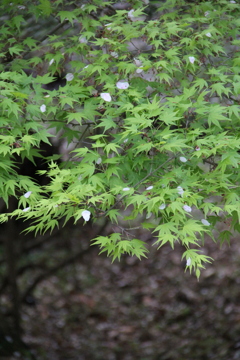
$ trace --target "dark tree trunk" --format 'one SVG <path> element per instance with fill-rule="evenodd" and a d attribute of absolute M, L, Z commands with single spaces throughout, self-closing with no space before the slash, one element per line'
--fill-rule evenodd
<path fill-rule="evenodd" d="M 18 250 L 18 241 L 17 236 L 18 236 L 15 225 L 13 219 L 10 219 L 6 225 L 6 232 L 4 237 L 5 239 L 5 248 L 6 268 L 9 290 L 9 294 L 11 302 L 11 307 L 10 311 L 12 315 L 14 333 L 20 337 L 20 310 L 19 291 L 17 281 L 17 272 Z M 13 211 L 15 209 L 11 209 L 12 205 L 10 199 L 10 206 L 9 211 Z"/>

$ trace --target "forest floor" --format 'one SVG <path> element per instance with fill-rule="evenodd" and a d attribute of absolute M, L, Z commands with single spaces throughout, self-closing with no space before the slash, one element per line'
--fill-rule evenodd
<path fill-rule="evenodd" d="M 229 360 L 240 359 L 240 252 L 239 239 L 234 238 L 230 246 L 224 245 L 221 249 L 218 243 L 207 240 L 204 248 L 205 253 L 215 259 L 213 263 L 207 265 L 198 282 L 195 276 L 185 272 L 185 261 L 181 260 L 183 249 L 179 244 L 173 251 L 170 247 L 165 246 L 158 250 L 153 246 L 147 259 L 140 260 L 126 256 L 120 261 L 113 262 L 103 254 L 98 256 L 98 249 L 94 246 L 79 262 L 70 265 L 42 282 L 35 290 L 34 295 L 36 302 L 34 306 L 23 305 L 23 313 L 24 341 L 30 346 L 37 360 L 211 360 Z"/>

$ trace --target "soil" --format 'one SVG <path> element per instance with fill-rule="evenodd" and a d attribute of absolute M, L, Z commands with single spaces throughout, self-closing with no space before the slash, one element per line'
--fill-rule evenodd
<path fill-rule="evenodd" d="M 200 360 L 229 360 L 240 359 L 240 254 L 239 239 L 234 238 L 229 246 L 225 244 L 221 249 L 218 243 L 207 240 L 203 251 L 216 260 L 212 264 L 207 264 L 199 280 L 192 274 L 185 270 L 185 263 L 181 259 L 183 248 L 178 244 L 174 250 L 166 245 L 158 250 L 154 246 L 150 246 L 149 258 L 140 260 L 126 256 L 119 262 L 113 262 L 103 254 L 99 255 L 96 246 L 78 262 L 68 266 L 41 283 L 34 292 L 35 305 L 31 306 L 24 305 L 23 312 L 24 341 L 28 344 L 37 360 Z M 25 359 L 18 354 L 8 360 Z M 80 240 L 75 233 L 76 241 Z M 148 240 L 150 245 L 153 240 Z M 148 236 L 143 234 L 143 238 Z"/>

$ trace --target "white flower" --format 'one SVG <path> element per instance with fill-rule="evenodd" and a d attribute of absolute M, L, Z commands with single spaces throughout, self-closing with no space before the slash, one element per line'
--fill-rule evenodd
<path fill-rule="evenodd" d="M 96 164 L 101 164 L 102 160 L 101 156 L 100 158 L 97 159 Z"/>
<path fill-rule="evenodd" d="M 89 221 L 91 213 L 89 212 L 91 211 L 85 210 L 82 212 L 82 216 L 85 221 Z"/>
<path fill-rule="evenodd" d="M 122 191 L 129 191 L 131 189 L 128 187 L 124 188 L 123 187 Z"/>
<path fill-rule="evenodd" d="M 190 266 L 191 264 L 191 258 L 188 258 L 186 264 L 186 266 Z"/>
<path fill-rule="evenodd" d="M 211 33 L 209 32 L 205 34 L 207 37 L 211 37 Z"/>
<path fill-rule="evenodd" d="M 205 17 L 208 17 L 210 13 L 209 11 L 206 11 L 204 14 Z"/>
<path fill-rule="evenodd" d="M 108 102 L 109 102 L 113 99 L 111 99 L 111 95 L 108 93 L 101 93 L 100 95 L 102 99 Z"/>
<path fill-rule="evenodd" d="M 193 64 L 195 60 L 195 57 L 191 56 L 189 58 L 190 63 L 192 63 Z"/>
<path fill-rule="evenodd" d="M 50 67 L 54 62 L 54 59 L 51 59 L 49 63 Z"/>
<path fill-rule="evenodd" d="M 166 208 L 166 204 L 162 204 L 159 206 L 159 210 L 162 210 Z"/>
<path fill-rule="evenodd" d="M 44 104 L 42 105 L 41 105 L 40 109 L 43 114 L 46 110 L 46 105 Z"/>
<path fill-rule="evenodd" d="M 146 219 L 149 219 L 152 215 L 151 211 L 150 213 L 146 215 Z"/>
<path fill-rule="evenodd" d="M 87 65 L 83 68 L 86 69 L 87 69 L 89 65 Z"/>
<path fill-rule="evenodd" d="M 195 150 L 198 151 L 200 150 L 200 147 L 196 146 Z"/>
<path fill-rule="evenodd" d="M 110 52 L 110 55 L 115 58 L 119 58 L 117 57 L 119 56 L 117 52 Z"/>
<path fill-rule="evenodd" d="M 185 163 L 186 161 L 187 163 L 187 159 L 184 157 L 180 157 L 179 159 L 180 161 Z"/>
<path fill-rule="evenodd" d="M 17 6 L 19 10 L 24 10 L 25 8 L 26 7 L 22 5 L 18 5 L 20 6 Z"/>
<path fill-rule="evenodd" d="M 178 194 L 182 196 L 184 193 L 184 191 L 182 187 L 180 186 L 177 187 L 178 193 Z"/>
<path fill-rule="evenodd" d="M 79 42 L 82 43 L 87 43 L 87 41 L 86 37 L 82 36 L 79 37 Z"/>
<path fill-rule="evenodd" d="M 134 18 L 134 14 L 133 16 L 134 12 L 134 9 L 132 9 L 128 12 L 128 16 L 130 19 Z"/>
<path fill-rule="evenodd" d="M 145 189 L 147 190 L 152 190 L 153 188 L 153 186 L 150 186 Z"/>
<path fill-rule="evenodd" d="M 123 143 L 127 143 L 128 142 L 128 138 L 124 140 Z"/>
<path fill-rule="evenodd" d="M 205 219 L 201 219 L 201 221 L 203 225 L 210 226 L 210 223 Z"/>
<path fill-rule="evenodd" d="M 74 76 L 72 73 L 68 73 L 66 76 L 66 80 L 69 81 L 73 80 Z"/>
<path fill-rule="evenodd" d="M 142 66 L 141 68 L 140 66 L 136 71 L 136 73 L 141 73 L 143 70 Z"/>
<path fill-rule="evenodd" d="M 31 209 L 30 208 L 30 207 L 26 207 L 28 208 L 25 208 L 21 211 L 26 212 Z"/>
<path fill-rule="evenodd" d="M 32 193 L 32 191 L 29 191 L 23 195 L 25 198 L 29 198 Z"/>
<path fill-rule="evenodd" d="M 186 212 L 191 212 L 192 210 L 192 208 L 190 206 L 186 205 L 184 205 L 183 208 Z"/>
<path fill-rule="evenodd" d="M 48 98 L 50 97 L 50 95 L 46 95 L 43 97 Z"/>

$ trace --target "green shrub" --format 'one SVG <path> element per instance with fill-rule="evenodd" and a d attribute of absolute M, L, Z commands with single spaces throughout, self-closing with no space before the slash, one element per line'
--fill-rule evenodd
<path fill-rule="evenodd" d="M 16 197 L 19 207 L 12 212 L 0 215 L 2 223 L 12 216 L 32 220 L 32 224 L 26 231 L 41 232 L 54 229 L 62 218 L 87 221 L 105 217 L 120 230 L 108 236 L 101 236 L 92 241 L 114 259 L 126 253 L 140 257 L 147 255 L 146 243 L 135 238 L 132 228 L 139 226 L 152 232 L 158 247 L 166 243 L 180 242 L 185 248 L 186 266 L 199 277 L 203 263 L 212 260 L 200 252 L 205 233 L 212 236 L 212 230 L 218 222 L 228 220 L 230 228 L 219 234 L 220 241 L 229 241 L 232 231 L 239 231 L 240 202 L 239 197 L 239 134 L 240 68 L 239 5 L 234 1 L 214 1 L 189 3 L 179 0 L 168 0 L 163 2 L 131 1 L 121 10 L 116 2 L 90 1 L 86 3 L 42 0 L 37 4 L 31 1 L 5 1 L 0 6 L 2 16 L 0 29 L 1 43 L 0 85 L 1 89 L 0 122 L 0 166 L 1 196 L 7 204 L 10 196 Z M 19 174 L 15 161 L 15 155 L 34 161 L 34 156 L 40 156 L 41 143 L 49 144 L 58 137 L 70 148 L 60 166 L 55 157 L 49 159 L 49 171 L 38 171 L 49 178 L 49 184 L 41 186 L 28 177 Z"/>

